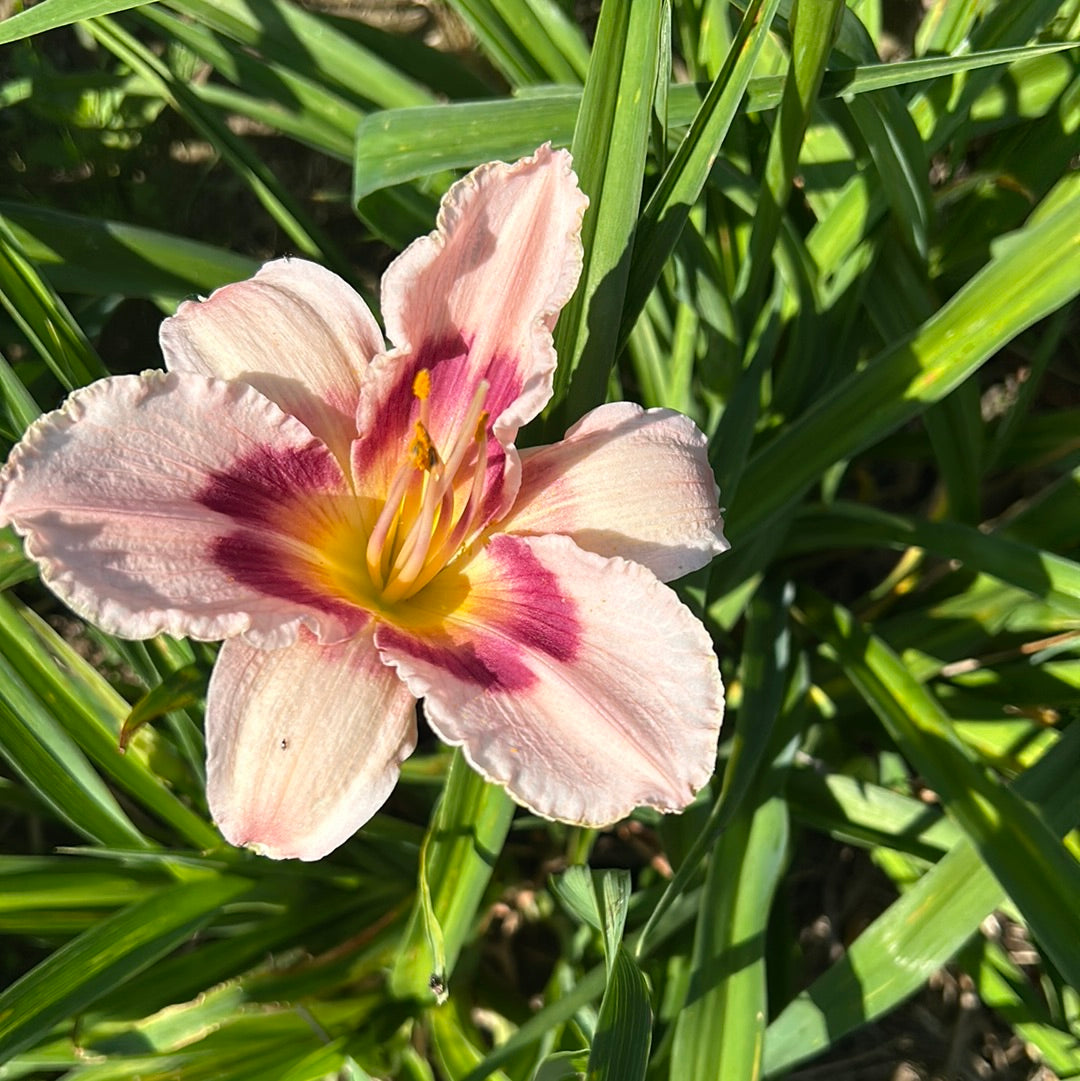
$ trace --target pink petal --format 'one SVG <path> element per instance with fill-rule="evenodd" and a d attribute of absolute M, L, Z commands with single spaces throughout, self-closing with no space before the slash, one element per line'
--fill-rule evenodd
<path fill-rule="evenodd" d="M 521 452 L 523 479 L 511 514 L 500 523 L 500 531 L 531 535 L 557 533 L 571 536 L 580 547 L 604 556 L 619 555 L 648 567 L 661 581 L 670 581 L 703 566 L 728 547 L 717 502 L 718 492 L 708 459 L 706 439 L 690 419 L 667 409 L 646 410 L 629 403 L 614 403 L 594 409 L 568 431 L 563 442 Z"/>
<path fill-rule="evenodd" d="M 340 645 L 322 646 L 305 630 L 293 646 L 263 651 L 234 638 L 224 644 L 215 667 L 207 698 L 208 798 L 212 815 L 226 839 L 236 846 L 250 846 L 270 858 L 319 859 L 343 843 L 379 809 L 396 784 L 400 764 L 416 746 L 415 701 L 393 672 L 381 662 L 368 632 Z"/>
<path fill-rule="evenodd" d="M 303 259 L 282 259 L 264 265 L 252 279 L 219 288 L 207 300 L 182 303 L 176 315 L 164 321 L 159 334 L 168 369 L 248 382 L 290 414 L 294 414 L 346 462 L 348 446 L 354 435 L 361 376 L 371 358 L 384 349 L 381 333 L 365 303 L 347 283 L 330 271 Z"/>
<path fill-rule="evenodd" d="M 44 580 L 77 614 L 123 637 L 144 638 L 163 632 L 210 640 L 244 633 L 264 643 L 286 644 L 304 622 L 331 638 L 355 631 L 367 616 L 321 587 L 318 554 L 308 544 L 311 535 L 348 506 L 349 491 L 335 458 L 310 432 L 251 387 L 187 373 L 148 372 L 102 380 L 71 395 L 61 410 L 48 414 L 31 426 L 1 474 L 0 523 L 11 523 L 26 539 L 27 553 L 41 565 Z"/>
<path fill-rule="evenodd" d="M 481 166 L 452 187 L 441 204 L 436 231 L 415 241 L 387 270 L 382 282 L 382 308 L 388 336 L 395 346 L 412 349 L 411 366 L 426 366 L 432 371 L 432 433 L 438 443 L 466 407 L 479 380 L 487 379 L 491 385 L 486 406 L 502 443 L 512 442 L 519 426 L 536 416 L 549 399 L 556 360 L 550 335 L 559 311 L 573 292 L 582 268 L 581 221 L 588 201 L 578 188 L 569 153 L 543 146 L 531 157 L 510 165 L 498 162 Z M 367 433 L 381 411 L 381 402 L 370 409 L 363 403 L 360 430 Z"/>
<path fill-rule="evenodd" d="M 375 644 L 417 697 L 425 697 L 425 711 L 434 730 L 449 743 L 463 746 L 467 758 L 485 777 L 505 786 L 515 799 L 546 817 L 595 826 L 611 823 L 643 804 L 667 811 L 684 808 L 712 773 L 723 710 L 723 690 L 711 639 L 701 624 L 655 576 L 638 564 L 585 552 L 566 537 L 494 537 L 460 574 L 468 582 L 434 582 L 429 592 L 415 597 L 417 627 L 443 609 L 443 627 L 435 633 L 378 625 Z"/>

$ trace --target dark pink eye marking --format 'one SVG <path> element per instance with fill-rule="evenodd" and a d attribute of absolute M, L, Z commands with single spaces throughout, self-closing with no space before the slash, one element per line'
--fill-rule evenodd
<path fill-rule="evenodd" d="M 283 448 L 262 446 L 236 461 L 228 471 L 216 472 L 195 500 L 205 507 L 244 523 L 270 525 L 280 528 L 282 513 L 296 497 L 306 494 L 343 491 L 344 479 L 337 461 L 324 445 L 314 440 L 304 446 Z"/>
<path fill-rule="evenodd" d="M 556 575 L 541 564 L 523 540 L 506 536 L 495 536 L 487 550 L 498 565 L 497 575 L 507 596 L 483 614 L 483 627 L 470 629 L 468 641 L 444 633 L 421 640 L 388 624 L 376 629 L 376 645 L 439 668 L 461 681 L 475 685 L 491 693 L 524 691 L 539 680 L 529 665 L 530 655 L 539 653 L 563 663 L 573 662 L 581 645 L 581 627 L 573 600 L 562 593 Z"/>

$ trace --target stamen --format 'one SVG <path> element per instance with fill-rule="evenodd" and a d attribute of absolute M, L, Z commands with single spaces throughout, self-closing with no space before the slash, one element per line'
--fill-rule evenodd
<path fill-rule="evenodd" d="M 416 436 L 410 446 L 410 455 L 416 468 L 428 472 L 432 471 L 440 462 L 438 453 L 423 421 L 417 421 L 415 425 Z"/>
<path fill-rule="evenodd" d="M 488 461 L 488 442 L 487 423 L 489 416 L 488 411 L 483 411 L 476 426 L 474 438 L 477 448 L 469 496 L 456 524 L 441 541 L 429 558 L 426 571 L 413 583 L 412 592 L 417 592 L 431 581 L 469 538 L 480 514 Z"/>
<path fill-rule="evenodd" d="M 431 378 L 429 369 L 421 367 L 413 378 L 413 393 L 420 403 L 420 413 L 419 420 L 426 430 L 430 427 L 430 406 L 429 401 L 431 386 Z"/>
<path fill-rule="evenodd" d="M 365 554 L 368 570 L 374 584 L 379 588 L 385 585 L 398 528 L 403 520 L 415 519 L 417 507 L 408 505 L 414 502 L 414 494 L 416 471 L 423 472 L 426 486 L 428 476 L 439 464 L 439 456 L 423 423 L 418 421 L 415 426 L 416 435 L 409 448 L 409 456 L 400 465 L 392 481 L 390 492 L 368 541 Z M 408 534 L 402 548 L 408 544 Z"/>
<path fill-rule="evenodd" d="M 389 493 L 374 527 L 369 537 L 365 555 L 368 570 L 375 588 L 381 588 L 384 583 L 383 557 L 393 543 L 392 533 L 396 533 L 406 489 L 415 474 L 410 461 L 406 460 L 399 467 L 392 481 Z"/>
<path fill-rule="evenodd" d="M 485 380 L 481 380 L 476 389 L 471 400 L 463 422 L 458 429 L 457 437 L 447 458 L 445 475 L 447 487 L 452 483 L 463 460 L 473 443 L 476 427 L 487 415 L 483 407 L 490 384 Z"/>
<path fill-rule="evenodd" d="M 477 385 L 444 459 L 440 455 L 429 432 L 431 373 L 423 367 L 413 377 L 412 391 L 419 404 L 419 415 L 407 453 L 392 481 L 388 498 L 369 539 L 366 554 L 369 574 L 384 603 L 391 604 L 417 592 L 439 573 L 469 535 L 479 516 L 487 468 L 488 412 L 483 408 L 490 384 L 483 380 Z M 468 494 L 459 512 L 454 513 L 461 487 L 454 482 L 469 452 L 474 453 Z"/>
<path fill-rule="evenodd" d="M 431 383 L 430 370 L 426 368 L 420 368 L 414 377 L 412 389 L 414 396 L 421 401 L 426 401 L 430 395 Z"/>

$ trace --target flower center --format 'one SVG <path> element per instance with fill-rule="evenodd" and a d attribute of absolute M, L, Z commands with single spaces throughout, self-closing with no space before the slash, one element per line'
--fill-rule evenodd
<path fill-rule="evenodd" d="M 414 378 L 412 391 L 419 404 L 419 416 L 406 452 L 391 481 L 385 503 L 368 539 L 365 555 L 368 574 L 383 603 L 391 604 L 412 596 L 429 583 L 470 539 L 479 516 L 488 459 L 487 411 L 483 408 L 490 384 L 482 380 L 473 395 L 463 421 L 441 455 L 429 432 L 431 377 L 428 369 L 420 369 Z"/>

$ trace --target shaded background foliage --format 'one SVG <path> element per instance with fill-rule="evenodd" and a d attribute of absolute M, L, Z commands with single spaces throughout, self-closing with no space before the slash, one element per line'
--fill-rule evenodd
<path fill-rule="evenodd" d="M 483 0 L 306 7 L 283 0 L 171 0 L 160 4 L 47 0 L 0 27 L 0 432 L 6 444 L 77 384 L 158 363 L 156 324 L 184 297 L 248 275 L 260 261 L 287 251 L 320 259 L 371 297 L 392 254 L 432 224 L 437 199 L 462 168 L 552 142 L 570 146 L 591 203 L 583 284 L 558 325 L 560 399 L 527 438 L 550 438 L 606 394 L 684 410 L 708 432 L 734 549 L 679 589 L 712 630 L 731 695 L 715 782 L 681 818 L 641 813 L 601 835 L 530 818 L 428 739 L 381 815 L 319 866 L 270 863 L 223 847 L 205 812 L 200 717 L 212 647 L 169 641 L 122 643 L 79 623 L 41 588 L 13 535 L 0 541 L 0 942 L 0 1078 L 504 1078 L 1017 1077 L 1080 1076 L 1077 825 L 1080 796 L 1080 414 L 1074 297 L 1080 286 L 1078 3 L 719 0 Z"/>

